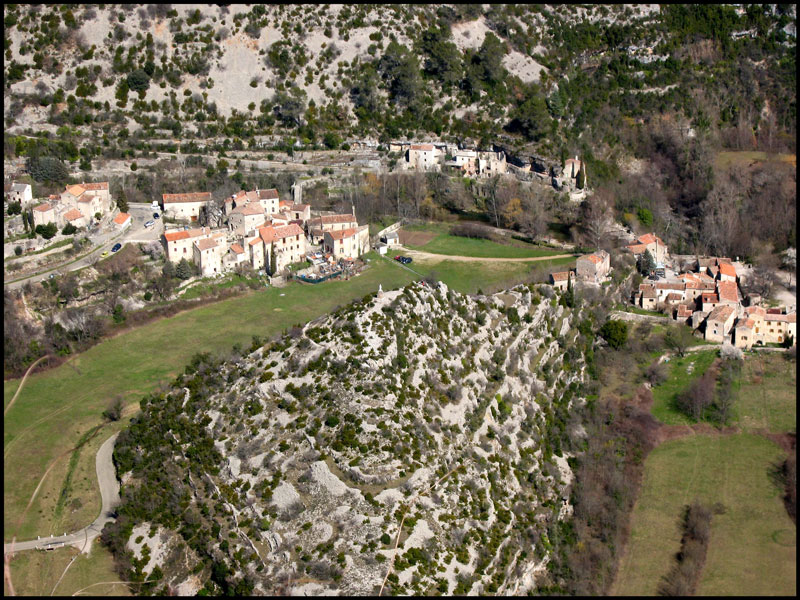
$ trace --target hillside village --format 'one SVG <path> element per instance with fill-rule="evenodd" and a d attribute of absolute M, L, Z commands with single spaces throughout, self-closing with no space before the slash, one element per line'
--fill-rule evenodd
<path fill-rule="evenodd" d="M 693 5 L 381 4 L 5 5 L 4 124 L 5 595 L 571 595 L 575 596 L 796 595 L 796 7 L 792 5 Z"/>

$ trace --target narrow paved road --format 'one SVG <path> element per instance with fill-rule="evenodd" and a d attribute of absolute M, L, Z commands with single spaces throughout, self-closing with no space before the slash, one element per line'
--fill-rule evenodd
<path fill-rule="evenodd" d="M 158 240 L 164 228 L 162 219 L 156 220 L 154 226 L 148 229 L 144 228 L 144 222 L 152 219 L 152 210 L 148 204 L 137 204 L 130 207 L 129 211 L 133 219 L 133 224 L 123 233 L 111 230 L 103 233 L 90 240 L 96 246 L 81 259 L 61 266 L 44 267 L 41 271 L 18 280 L 13 276 L 7 278 L 14 281 L 3 284 L 10 289 L 19 288 L 28 282 L 37 283 L 47 278 L 52 274 L 60 274 L 86 267 L 92 264 L 101 257 L 101 252 L 105 250 L 110 251 L 113 245 L 118 242 L 123 244 Z"/>
<path fill-rule="evenodd" d="M 449 255 L 429 253 L 417 250 L 413 250 L 403 247 L 401 249 L 413 258 L 433 259 L 439 261 L 450 260 L 466 262 L 528 262 L 543 261 L 562 258 L 569 258 L 577 256 L 572 254 L 562 254 L 538 257 L 516 258 L 477 257 L 454 255 Z"/>
<path fill-rule="evenodd" d="M 90 541 L 99 536 L 105 524 L 114 520 L 112 510 L 120 504 L 119 487 L 115 473 L 112 457 L 115 442 L 119 433 L 115 433 L 99 448 L 96 459 L 96 470 L 101 493 L 102 503 L 100 515 L 88 526 L 76 532 L 63 536 L 49 537 L 23 542 L 14 542 L 13 547 L 13 552 L 34 549 L 45 548 L 52 545 L 83 545 L 85 541 Z M 4 544 L 4 554 L 12 554 L 12 544 Z"/>

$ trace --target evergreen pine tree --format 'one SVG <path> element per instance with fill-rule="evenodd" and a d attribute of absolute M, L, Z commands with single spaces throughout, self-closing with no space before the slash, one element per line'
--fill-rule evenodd
<path fill-rule="evenodd" d="M 580 169 L 577 177 L 576 184 L 577 188 L 582 190 L 585 186 L 586 180 L 585 166 L 585 162 L 582 161 Z"/>

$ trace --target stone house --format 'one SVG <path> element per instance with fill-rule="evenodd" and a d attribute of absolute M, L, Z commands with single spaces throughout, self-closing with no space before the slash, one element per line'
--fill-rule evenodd
<path fill-rule="evenodd" d="M 194 193 L 162 194 L 162 204 L 164 215 L 170 217 L 177 219 L 191 221 L 196 221 L 199 217 L 201 209 L 207 206 L 211 201 L 211 192 L 196 192 Z"/>
<path fill-rule="evenodd" d="M 310 212 L 311 206 L 308 204 L 290 204 L 283 210 L 284 214 L 288 214 L 289 220 L 301 221 L 303 224 L 310 219 Z"/>
<path fill-rule="evenodd" d="M 63 218 L 65 222 L 70 224 L 77 228 L 86 227 L 90 221 L 86 217 L 81 211 L 75 208 L 71 208 L 70 210 L 63 214 Z"/>
<path fill-rule="evenodd" d="M 550 273 L 550 284 L 555 288 L 561 290 L 567 290 L 568 288 L 569 282 L 572 277 L 572 271 L 566 271 L 564 272 L 558 272 Z"/>
<path fill-rule="evenodd" d="M 237 243 L 232 243 L 223 257 L 223 267 L 227 270 L 236 268 L 238 265 L 247 263 L 247 256 L 241 244 Z"/>
<path fill-rule="evenodd" d="M 706 319 L 705 332 L 705 339 L 709 341 L 718 342 L 723 342 L 730 333 L 733 325 L 736 312 L 733 307 L 726 305 L 719 305 L 711 311 Z"/>
<path fill-rule="evenodd" d="M 780 344 L 785 342 L 787 336 L 791 336 L 794 345 L 796 345 L 796 311 L 786 314 L 780 309 L 766 309 L 755 306 L 744 308 L 747 318 L 753 320 L 753 340 L 755 344 L 765 344 L 769 343 Z"/>
<path fill-rule="evenodd" d="M 684 324 L 688 324 L 690 319 L 692 318 L 693 310 L 693 306 L 690 304 L 680 303 L 682 304 L 678 304 L 674 312 L 674 317 L 677 322 Z"/>
<path fill-rule="evenodd" d="M 126 229 L 130 227 L 132 223 L 132 219 L 130 214 L 121 212 L 113 219 L 114 226 L 119 229 L 122 230 Z"/>
<path fill-rule="evenodd" d="M 211 238 L 205 238 L 203 239 L 196 239 L 193 244 L 193 263 L 199 266 L 202 277 L 212 276 L 223 272 L 222 258 L 224 251 L 224 247 L 217 239 Z"/>
<path fill-rule="evenodd" d="M 61 193 L 60 199 L 62 203 L 70 207 L 77 208 L 90 221 L 96 213 L 104 214 L 111 210 L 111 200 L 108 182 L 98 182 L 96 183 L 83 183 L 70 185 L 66 186 L 65 191 Z"/>
<path fill-rule="evenodd" d="M 717 296 L 720 304 L 725 304 L 736 307 L 740 304 L 741 298 L 739 293 L 737 284 L 735 281 L 725 280 L 719 280 L 717 283 Z"/>
<path fill-rule="evenodd" d="M 189 260 L 193 260 L 194 255 L 192 249 L 194 242 L 203 239 L 211 238 L 214 232 L 209 228 L 203 227 L 204 228 L 175 230 L 164 232 L 161 236 L 161 242 L 164 247 L 167 259 L 174 263 L 178 262 L 183 258 Z"/>
<path fill-rule="evenodd" d="M 48 203 L 44 203 L 32 208 L 34 227 L 41 225 L 46 225 L 51 222 L 57 224 L 56 219 L 55 207 Z"/>
<path fill-rule="evenodd" d="M 233 209 L 229 215 L 228 222 L 228 228 L 236 234 L 243 235 L 247 232 L 252 231 L 266 224 L 266 215 L 261 204 L 257 202 L 251 203 L 244 203 Z"/>
<path fill-rule="evenodd" d="M 353 259 L 358 257 L 358 232 L 356 228 L 343 229 L 345 230 L 327 231 L 324 234 L 324 241 L 323 243 L 324 251 L 332 254 L 336 260 L 343 258 L 349 258 Z"/>
<path fill-rule="evenodd" d="M 704 312 L 709 312 L 715 308 L 720 304 L 718 295 L 715 293 L 703 293 L 700 297 L 700 304 L 699 309 Z"/>
<path fill-rule="evenodd" d="M 242 190 L 224 200 L 224 209 L 226 215 L 230 214 L 232 210 L 243 205 L 253 203 L 259 203 L 262 208 L 262 212 L 267 214 L 278 213 L 280 203 L 278 191 L 274 188 L 264 190 L 258 189 L 250 191 Z"/>
<path fill-rule="evenodd" d="M 478 158 L 478 174 L 482 177 L 492 177 L 496 175 L 501 175 L 507 173 L 507 164 L 504 152 L 480 152 Z"/>
<path fill-rule="evenodd" d="M 639 285 L 638 303 L 642 308 L 650 310 L 656 310 L 658 301 L 655 286 L 656 285 L 643 283 Z"/>
<path fill-rule="evenodd" d="M 19 202 L 24 210 L 26 208 L 32 203 L 32 188 L 30 184 L 12 182 L 4 184 L 4 198 L 7 203 L 15 202 Z"/>
<path fill-rule="evenodd" d="M 717 279 L 720 281 L 733 282 L 735 283 L 737 279 L 737 276 L 735 268 L 731 263 L 721 263 L 718 268 Z"/>
<path fill-rule="evenodd" d="M 754 332 L 755 328 L 755 321 L 750 318 L 739 318 L 734 328 L 733 343 L 735 347 L 749 350 L 755 342 Z"/>
<path fill-rule="evenodd" d="M 354 214 L 336 214 L 334 215 L 328 215 L 317 217 L 310 219 L 306 222 L 306 227 L 311 243 L 315 245 L 323 242 L 324 232 L 356 228 L 358 225 Z"/>
<path fill-rule="evenodd" d="M 440 170 L 439 159 L 440 151 L 432 144 L 411 144 L 408 150 L 406 159 L 407 163 L 407 168 L 426 171 L 433 170 Z"/>
<path fill-rule="evenodd" d="M 605 278 L 610 269 L 610 255 L 604 250 L 600 250 L 595 253 L 579 257 L 576 262 L 576 271 L 577 277 L 584 281 L 590 282 L 599 283 Z"/>
<path fill-rule="evenodd" d="M 664 242 L 653 233 L 649 233 L 639 237 L 631 244 L 626 247 L 636 256 L 643 254 L 646 250 L 649 251 L 657 265 L 664 265 L 668 258 L 668 248 Z"/>

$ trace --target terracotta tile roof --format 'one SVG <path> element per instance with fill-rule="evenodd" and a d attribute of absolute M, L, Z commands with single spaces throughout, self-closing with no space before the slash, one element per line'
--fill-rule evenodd
<path fill-rule="evenodd" d="M 87 189 L 78 184 L 74 184 L 66 186 L 66 191 L 76 197 L 80 197 Z"/>
<path fill-rule="evenodd" d="M 162 197 L 164 204 L 171 203 L 196 202 L 207 202 L 211 200 L 211 192 L 197 192 L 195 193 L 162 194 Z"/>
<path fill-rule="evenodd" d="M 90 203 L 97 198 L 98 198 L 96 195 L 92 194 L 85 193 L 80 197 L 79 197 L 77 201 L 81 203 Z"/>
<path fill-rule="evenodd" d="M 634 254 L 637 254 L 644 253 L 647 247 L 643 244 L 632 244 L 625 247 L 629 250 Z"/>
<path fill-rule="evenodd" d="M 719 303 L 719 298 L 716 293 L 702 293 L 701 296 L 701 303 Z"/>
<path fill-rule="evenodd" d="M 252 240 L 251 239 L 248 243 L 249 246 L 253 246 L 257 244 L 262 242 L 262 239 L 259 237 L 257 237 Z"/>
<path fill-rule="evenodd" d="M 4 183 L 4 193 L 8 193 L 12 191 L 13 187 L 13 184 L 11 183 Z"/>
<path fill-rule="evenodd" d="M 678 317 L 687 317 L 687 318 L 691 316 L 693 312 L 691 305 L 682 304 L 677 305 L 677 311 Z"/>
<path fill-rule="evenodd" d="M 314 218 L 309 221 L 311 226 L 320 226 L 330 224 L 336 224 L 356 222 L 356 217 L 351 214 L 337 214 L 335 215 L 328 215 Z"/>
<path fill-rule="evenodd" d="M 736 272 L 735 268 L 732 264 L 728 263 L 720 263 L 719 268 L 719 272 L 723 275 L 730 276 L 736 278 Z"/>
<path fill-rule="evenodd" d="M 275 227 L 270 226 L 259 228 L 259 239 L 266 244 L 271 244 L 275 239 Z"/>
<path fill-rule="evenodd" d="M 200 251 L 207 250 L 218 246 L 216 239 L 206 238 L 196 241 L 195 244 Z"/>
<path fill-rule="evenodd" d="M 759 306 L 751 306 L 745 308 L 745 313 L 749 315 L 755 314 L 763 317 L 767 314 L 764 308 Z"/>
<path fill-rule="evenodd" d="M 237 243 L 233 243 L 230 247 L 230 250 L 237 254 L 243 254 L 244 250 L 241 245 Z"/>
<path fill-rule="evenodd" d="M 232 214 L 242 214 L 246 216 L 259 215 L 265 216 L 263 208 L 260 204 L 256 203 L 248 203 L 243 205 L 237 206 L 232 212 Z"/>
<path fill-rule="evenodd" d="M 51 210 L 52 206 L 48 203 L 44 203 L 34 207 L 34 210 L 41 212 L 45 212 Z"/>
<path fill-rule="evenodd" d="M 73 208 L 64 214 L 64 218 L 68 221 L 76 220 L 83 217 L 82 213 L 76 208 Z"/>
<path fill-rule="evenodd" d="M 550 274 L 553 280 L 556 281 L 567 281 L 569 278 L 570 272 L 568 271 L 566 272 L 560 272 L 552 273 Z"/>
<path fill-rule="evenodd" d="M 719 281 L 717 285 L 717 291 L 720 301 L 737 302 L 739 301 L 739 296 L 736 282 L 732 281 Z"/>
<path fill-rule="evenodd" d="M 653 233 L 649 233 L 644 235 L 637 238 L 636 242 L 640 244 L 645 244 L 645 245 L 653 243 L 657 241 L 659 245 L 665 245 L 663 241 L 657 236 Z"/>
<path fill-rule="evenodd" d="M 666 296 L 665 300 L 668 302 L 677 302 L 681 301 L 684 297 L 680 294 L 674 293 L 670 293 Z"/>
<path fill-rule="evenodd" d="M 130 217 L 131 216 L 127 213 L 120 212 L 114 219 L 114 223 L 121 225 L 125 223 Z"/>
<path fill-rule="evenodd" d="M 764 316 L 764 320 L 768 322 L 795 322 L 793 321 L 789 321 L 789 317 L 795 314 L 796 313 L 792 313 L 792 315 L 768 313 Z"/>
<path fill-rule="evenodd" d="M 353 236 L 357 234 L 357 228 L 350 228 L 346 229 L 326 232 L 326 235 L 330 235 L 333 240 L 337 240 L 342 239 Z"/>
<path fill-rule="evenodd" d="M 277 189 L 273 188 L 272 189 L 262 190 L 258 190 L 259 199 L 278 199 L 279 195 Z"/>
<path fill-rule="evenodd" d="M 733 307 L 726 305 L 723 305 L 715 307 L 707 317 L 709 321 L 714 321 L 723 322 L 727 320 L 735 311 Z"/>
<path fill-rule="evenodd" d="M 82 183 L 80 184 L 85 190 L 90 191 L 94 191 L 109 190 L 109 182 L 97 182 L 95 183 Z"/>
<path fill-rule="evenodd" d="M 289 209 L 293 211 L 304 211 L 311 206 L 308 204 L 291 204 L 290 206 L 289 204 Z"/>
<path fill-rule="evenodd" d="M 163 235 L 167 242 L 179 240 L 183 239 L 187 239 L 190 237 L 188 232 L 182 230 L 180 231 L 165 232 Z"/>
<path fill-rule="evenodd" d="M 296 224 L 290 224 L 285 226 L 273 227 L 275 239 L 281 239 L 295 235 L 304 235 L 303 229 Z"/>
<path fill-rule="evenodd" d="M 684 291 L 687 285 L 683 282 L 661 282 L 655 284 L 656 289 L 663 290 L 677 290 Z"/>
<path fill-rule="evenodd" d="M 600 264 L 603 260 L 602 258 L 594 254 L 590 254 L 580 257 L 579 260 L 583 259 L 587 260 L 595 264 Z"/>
<path fill-rule="evenodd" d="M 434 150 L 434 146 L 431 144 L 412 144 L 410 147 L 411 150 L 427 151 L 431 151 Z"/>
<path fill-rule="evenodd" d="M 739 319 L 736 325 L 737 328 L 744 328 L 753 329 L 755 324 L 755 320 L 747 318 L 749 319 Z"/>
<path fill-rule="evenodd" d="M 648 284 L 641 284 L 640 289 L 643 298 L 656 298 L 656 291 L 655 286 Z"/>

